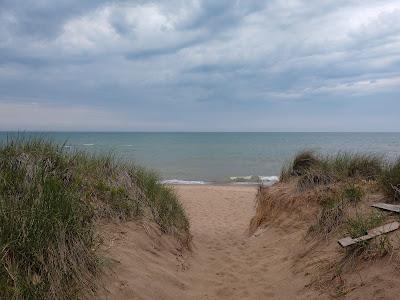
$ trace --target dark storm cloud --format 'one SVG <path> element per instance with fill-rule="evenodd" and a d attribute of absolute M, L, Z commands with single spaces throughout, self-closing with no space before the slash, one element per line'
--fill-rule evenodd
<path fill-rule="evenodd" d="M 0 129 L 15 128 L 16 124 L 10 116 L 24 112 L 25 126 L 38 129 L 44 114 L 59 114 L 61 120 L 49 117 L 49 127 L 61 128 L 68 123 L 69 114 L 81 118 L 76 127 L 93 129 L 107 127 L 119 129 L 125 125 L 132 129 L 214 130 L 239 130 L 238 124 L 247 124 L 243 130 L 308 130 L 310 113 L 318 115 L 316 127 L 327 130 L 331 128 L 320 120 L 327 119 L 331 125 L 338 119 L 344 130 L 358 129 L 364 123 L 367 130 L 400 130 L 400 122 L 391 112 L 399 109 L 400 77 L 400 7 L 399 1 L 309 1 L 301 0 L 243 1 L 238 0 L 148 1 L 112 1 L 44 0 L 40 1 L 0 0 Z M 361 104 L 365 107 L 365 114 L 343 119 L 339 113 Z M 290 117 L 299 121 L 295 129 L 283 122 Z M 369 122 L 375 112 L 375 120 L 385 120 L 374 124 Z M 103 125 L 98 122 L 103 117 L 111 121 Z M 35 112 L 29 122 L 29 110 Z"/>

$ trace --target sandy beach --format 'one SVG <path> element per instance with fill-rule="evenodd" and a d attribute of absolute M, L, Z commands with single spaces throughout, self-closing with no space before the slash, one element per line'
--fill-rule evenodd
<path fill-rule="evenodd" d="M 257 238 L 267 233 L 263 230 L 250 237 L 248 231 L 250 219 L 254 216 L 257 187 L 235 186 L 178 186 L 177 190 L 191 221 L 195 247 L 194 256 L 190 261 L 191 267 L 186 274 L 190 279 L 191 290 L 187 295 L 192 295 L 194 299 L 289 299 L 301 296 L 300 292 L 304 285 L 304 280 L 295 278 L 291 269 L 290 253 L 300 237 L 296 234 L 284 234 L 276 230 L 269 230 L 267 239 Z"/>
<path fill-rule="evenodd" d="M 154 239 L 149 240 L 145 233 L 140 233 L 135 224 L 120 226 L 108 227 L 108 238 L 112 241 L 106 253 L 119 262 L 112 267 L 117 276 L 108 280 L 107 288 L 112 292 L 107 297 L 111 299 L 281 299 L 306 298 L 311 295 L 301 294 L 307 280 L 302 276 L 296 276 L 293 272 L 290 259 L 292 250 L 301 237 L 295 230 L 291 233 L 272 228 L 260 231 L 249 237 L 248 232 L 249 222 L 255 211 L 255 196 L 258 188 L 251 186 L 221 186 L 206 185 L 202 186 L 176 186 L 176 190 L 190 218 L 193 237 L 193 252 L 178 257 L 173 242 L 164 237 L 149 233 Z M 269 238 L 258 238 L 267 234 Z"/>

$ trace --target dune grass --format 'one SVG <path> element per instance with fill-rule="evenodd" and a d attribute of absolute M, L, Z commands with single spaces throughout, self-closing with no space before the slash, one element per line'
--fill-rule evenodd
<path fill-rule="evenodd" d="M 315 282 L 326 287 L 333 282 L 334 289 L 345 287 L 342 283 L 336 285 L 334 280 L 352 272 L 357 268 L 364 268 L 372 261 L 387 256 L 394 257 L 398 261 L 398 237 L 393 234 L 384 234 L 367 241 L 363 241 L 347 247 L 339 254 L 337 241 L 342 238 L 348 236 L 355 238 L 364 235 L 371 229 L 397 219 L 398 216 L 383 212 L 379 213 L 370 205 L 374 202 L 386 202 L 390 200 L 400 200 L 400 159 L 394 162 L 386 160 L 384 156 L 370 154 L 341 152 L 333 155 L 323 155 L 310 151 L 303 151 L 297 155 L 282 168 L 279 183 L 269 187 L 260 187 L 257 194 L 256 213 L 250 222 L 249 233 L 254 233 L 258 228 L 266 223 L 281 226 L 292 226 L 298 222 L 300 227 L 307 223 L 308 229 L 304 236 L 305 246 L 300 257 L 306 257 L 307 265 L 310 257 L 323 257 L 320 262 L 323 268 L 321 272 L 317 272 Z M 331 251 L 332 257 L 328 259 L 323 255 Z M 335 296 L 343 294 L 335 292 Z"/>
<path fill-rule="evenodd" d="M 98 257 L 96 252 L 99 242 L 96 237 L 95 222 L 101 219 L 115 219 L 126 220 L 147 217 L 155 221 L 164 232 L 175 234 L 184 246 L 190 242 L 189 223 L 184 211 L 172 189 L 160 184 L 156 174 L 135 166 L 119 163 L 111 155 L 99 157 L 80 152 L 66 152 L 64 147 L 42 139 L 23 140 L 19 139 L 8 141 L 0 147 L 0 299 L 70 299 L 92 294 L 96 288 L 96 275 L 99 270 Z"/>
<path fill-rule="evenodd" d="M 283 168 L 281 172 L 280 180 L 284 182 L 289 180 L 294 177 L 299 177 L 299 186 L 302 188 L 307 188 L 322 184 L 327 184 L 335 182 L 342 181 L 349 179 L 376 180 L 382 174 L 384 166 L 384 161 L 382 156 L 372 154 L 354 153 L 340 152 L 334 155 L 320 155 L 310 151 L 304 151 L 297 154 L 292 161 Z"/>
<path fill-rule="evenodd" d="M 344 260 L 347 263 L 352 263 L 351 260 L 358 257 L 368 260 L 378 257 L 382 257 L 390 253 L 393 253 L 393 247 L 391 242 L 387 235 L 381 235 L 372 240 L 363 241 L 351 246 L 346 249 L 346 256 Z M 367 214 L 357 214 L 353 217 L 347 219 L 345 228 L 345 232 L 353 238 L 356 238 L 367 234 L 369 230 L 381 225 L 385 222 L 385 215 L 375 212 Z"/>
<path fill-rule="evenodd" d="M 381 187 L 385 194 L 395 200 L 399 201 L 400 199 L 400 158 L 392 164 L 388 164 L 383 171 L 379 181 Z"/>

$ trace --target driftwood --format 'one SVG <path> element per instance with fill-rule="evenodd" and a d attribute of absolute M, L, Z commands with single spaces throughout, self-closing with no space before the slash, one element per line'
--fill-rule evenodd
<path fill-rule="evenodd" d="M 370 205 L 373 207 L 381 209 L 398 213 L 400 213 L 400 205 L 396 205 L 384 203 L 377 203 Z"/>
<path fill-rule="evenodd" d="M 369 240 L 377 236 L 391 232 L 398 229 L 400 227 L 400 223 L 398 222 L 392 222 L 376 228 L 369 230 L 366 235 L 356 238 L 347 237 L 340 240 L 338 242 L 342 247 L 346 247 L 360 242 Z"/>

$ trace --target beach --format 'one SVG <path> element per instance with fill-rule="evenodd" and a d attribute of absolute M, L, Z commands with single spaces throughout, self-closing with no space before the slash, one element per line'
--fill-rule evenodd
<path fill-rule="evenodd" d="M 25 295 L 36 293 L 40 299 L 68 298 L 79 289 L 80 298 L 103 299 L 329 299 L 341 297 L 348 299 L 397 299 L 400 289 L 398 272 L 400 245 L 398 215 L 380 210 L 395 202 L 400 188 L 400 160 L 389 162 L 377 154 L 354 153 L 320 154 L 310 151 L 299 152 L 281 171 L 278 183 L 262 185 L 249 182 L 217 184 L 164 184 L 157 174 L 131 164 L 124 164 L 110 156 L 92 156 L 85 152 L 78 152 L 72 155 L 61 146 L 44 140 L 10 141 L 0 150 L 2 166 L 0 176 L 5 179 L 0 184 L 3 202 L 1 209 L 1 235 L 6 241 L 3 272 L 0 278 L 7 288 L 0 291 L 6 300 L 16 293 Z M 17 267 L 28 284 L 16 287 L 8 270 Z M 341 240 L 352 241 L 352 247 L 339 246 Z M 50 287 L 46 289 L 38 289 L 38 285 Z M 41 261 L 42 254 L 50 259 Z"/>
<path fill-rule="evenodd" d="M 114 241 L 106 252 L 121 263 L 114 264 L 114 272 L 119 275 L 108 281 L 108 286 L 112 292 L 110 299 L 281 299 L 306 298 L 311 295 L 318 296 L 316 292 L 302 291 L 307 280 L 304 276 L 297 276 L 292 272 L 291 261 L 292 250 L 301 238 L 296 229 L 292 231 L 275 229 L 260 231 L 253 235 L 248 234 L 249 223 L 255 212 L 255 198 L 257 187 L 241 186 L 194 185 L 190 186 L 174 186 L 191 221 L 191 232 L 193 236 L 193 250 L 177 259 L 170 240 L 157 240 L 157 253 L 155 253 L 154 243 L 136 242 L 147 240 L 144 234 L 140 239 L 137 228 L 114 228 Z M 268 238 L 259 238 L 267 234 Z"/>
<path fill-rule="evenodd" d="M 267 233 L 261 231 L 253 235 L 249 235 L 249 223 L 255 212 L 255 198 L 257 191 L 256 187 L 218 186 L 176 186 L 178 193 L 191 221 L 191 228 L 194 238 L 195 254 L 191 262 L 191 268 L 188 272 L 193 285 L 193 292 L 188 292 L 196 299 L 270 299 L 276 298 L 289 299 L 300 295 L 305 283 L 304 278 L 296 278 L 291 271 L 289 258 L 294 245 L 298 242 L 299 238 L 296 234 L 287 234 L 274 230 L 269 230 L 267 239 L 257 238 Z"/>
<path fill-rule="evenodd" d="M 215 185 L 179 185 L 174 187 L 190 219 L 193 238 L 191 252 L 177 252 L 177 245 L 172 238 L 161 234 L 154 228 L 143 230 L 133 223 L 108 227 L 107 236 L 112 243 L 105 242 L 107 249 L 104 254 L 113 258 L 112 270 L 114 275 L 108 275 L 106 279 L 108 292 L 100 295 L 108 299 L 277 299 L 331 299 L 336 297 L 337 289 L 345 280 L 350 285 L 340 295 L 346 299 L 396 299 L 398 290 L 395 286 L 396 273 L 389 258 L 361 267 L 357 266 L 355 271 L 347 271 L 346 277 L 329 279 L 325 287 L 316 287 L 315 282 L 325 278 L 316 276 L 326 261 L 342 254 L 335 240 L 323 244 L 324 250 L 314 249 L 315 245 L 304 239 L 308 229 L 308 223 L 298 220 L 288 213 L 277 223 L 258 228 L 255 232 L 249 233 L 249 224 L 255 213 L 255 199 L 258 187 L 253 186 Z"/>

